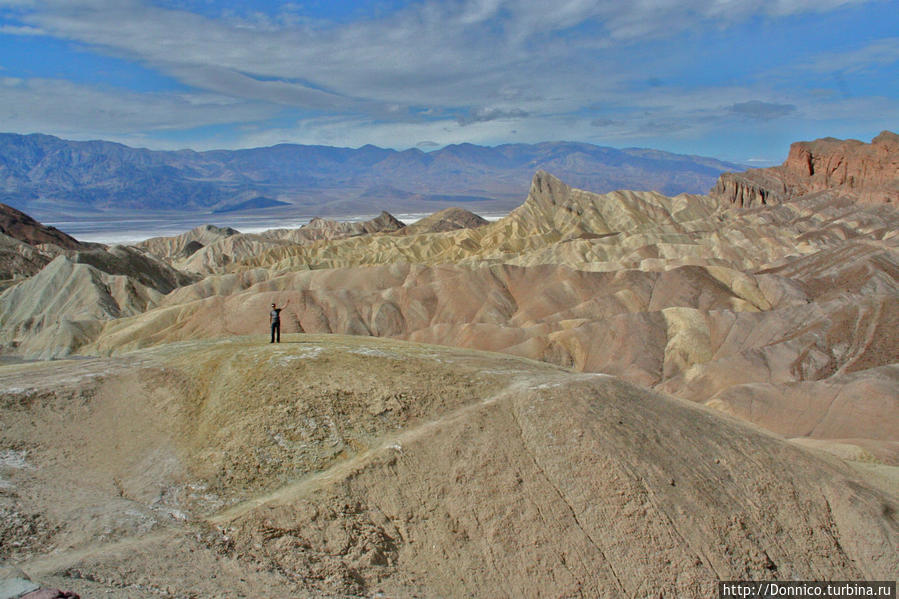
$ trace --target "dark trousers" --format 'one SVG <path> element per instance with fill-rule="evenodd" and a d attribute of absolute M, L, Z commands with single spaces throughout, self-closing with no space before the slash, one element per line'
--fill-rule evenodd
<path fill-rule="evenodd" d="M 277 342 L 280 343 L 280 321 L 275 321 L 271 323 L 271 343 L 275 342 L 277 337 Z"/>

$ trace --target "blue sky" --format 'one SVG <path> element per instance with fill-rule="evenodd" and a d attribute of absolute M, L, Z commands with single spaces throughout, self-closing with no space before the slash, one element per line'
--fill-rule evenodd
<path fill-rule="evenodd" d="M 0 132 L 47 133 L 71 139 L 108 139 L 157 149 L 254 147 L 286 142 L 356 147 L 369 143 L 389 148 L 432 148 L 466 142 L 488 145 L 570 140 L 620 147 L 650 147 L 762 165 L 782 161 L 792 141 L 828 136 L 869 140 L 883 129 L 899 130 L 899 0 L 556 0 L 477 0 L 250 2 L 231 0 L 0 0 Z"/>

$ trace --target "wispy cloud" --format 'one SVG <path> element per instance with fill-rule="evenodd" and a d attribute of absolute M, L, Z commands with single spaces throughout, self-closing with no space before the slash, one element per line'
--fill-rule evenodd
<path fill-rule="evenodd" d="M 876 67 L 888 66 L 899 63 L 899 37 L 891 37 L 877 40 L 853 51 L 831 52 L 816 56 L 814 60 L 800 66 L 819 72 L 842 72 L 846 73 L 861 72 Z"/>
<path fill-rule="evenodd" d="M 520 119 L 530 115 L 527 111 L 517 108 L 506 109 L 502 108 L 490 107 L 492 108 L 482 108 L 470 111 L 467 115 L 463 116 L 457 117 L 457 122 L 461 125 L 469 125 L 474 123 L 505 119 L 503 120 Z"/>

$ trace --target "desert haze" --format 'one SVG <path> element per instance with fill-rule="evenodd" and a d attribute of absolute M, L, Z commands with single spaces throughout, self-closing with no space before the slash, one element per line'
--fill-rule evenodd
<path fill-rule="evenodd" d="M 407 227 L 387 212 L 363 223 L 316 219 L 301 228 L 249 233 L 211 225 L 129 246 L 85 243 L 0 204 L 0 342 L 6 363 L 0 366 L 0 549 L 6 581 L 73 590 L 85 597 L 711 597 L 721 580 L 895 580 L 899 558 L 899 135 L 885 131 L 868 143 L 830 138 L 793 144 L 783 166 L 722 174 L 707 194 L 620 190 L 596 194 L 546 169 L 532 173 L 526 199 L 505 218 L 489 223 L 468 209 L 452 206 Z M 236 164 L 232 154 L 141 155 L 152 168 L 201 168 Z M 239 208 L 262 194 L 228 195 L 240 186 L 218 183 L 210 205 Z M 369 166 L 358 187 L 367 200 L 391 193 Z M 282 305 L 282 343 L 269 344 L 269 308 Z M 33 149 L 62 140 L 22 136 L 0 140 Z M 112 152 L 124 165 L 128 152 L 113 144 L 78 150 Z M 430 160 L 457 160 L 472 148 L 458 147 Z M 33 190 L 36 208 L 50 206 L 22 176 L 14 183 Z M 368 161 L 401 159 L 364 148 Z M 410 176 L 410 197 L 427 186 Z M 61 207 L 81 201 L 71 188 Z"/>

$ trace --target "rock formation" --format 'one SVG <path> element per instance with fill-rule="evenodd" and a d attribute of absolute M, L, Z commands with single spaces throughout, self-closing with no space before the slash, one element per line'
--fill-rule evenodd
<path fill-rule="evenodd" d="M 229 227 L 222 228 L 211 225 L 204 225 L 195 228 L 188 232 L 174 237 L 160 237 L 148 239 L 135 245 L 158 257 L 169 262 L 186 259 L 200 249 L 215 242 L 239 233 L 239 231 Z"/>
<path fill-rule="evenodd" d="M 402 229 L 406 226 L 387 211 L 382 211 L 378 216 L 368 221 L 354 222 L 344 222 L 321 218 L 314 218 L 308 223 L 297 229 L 275 229 L 264 232 L 261 236 L 268 238 L 291 241 L 295 243 L 305 243 L 324 240 L 332 240 L 376 233 L 394 232 Z"/>
<path fill-rule="evenodd" d="M 146 241 L 139 245 L 180 269 L 189 273 L 206 274 L 223 272 L 235 264 L 273 248 L 292 246 L 296 244 L 311 244 L 317 241 L 328 241 L 377 233 L 395 232 L 403 228 L 404 224 L 388 213 L 383 211 L 379 216 L 367 221 L 355 222 L 345 222 L 316 218 L 298 229 L 272 229 L 259 234 L 244 234 L 230 228 L 223 229 L 209 225 L 197 228 L 181 236 L 157 238 Z"/>
<path fill-rule="evenodd" d="M 754 207 L 758 205 L 776 204 L 814 192 L 826 191 L 867 203 L 899 203 L 899 135 L 885 130 L 868 144 L 855 140 L 820 139 L 812 142 L 799 142 L 792 144 L 787 159 L 782 166 L 764 169 L 753 169 L 740 173 L 726 173 L 721 176 L 712 191 L 712 195 L 741 207 Z"/>

